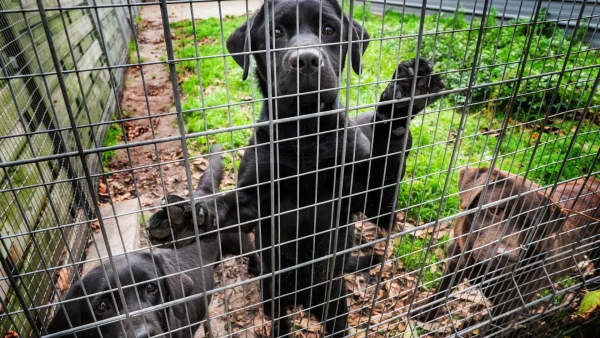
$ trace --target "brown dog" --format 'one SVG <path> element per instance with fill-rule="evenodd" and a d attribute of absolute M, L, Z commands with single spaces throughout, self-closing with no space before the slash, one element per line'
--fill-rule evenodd
<path fill-rule="evenodd" d="M 495 169 L 481 168 L 466 168 L 459 171 L 459 190 L 460 206 L 462 210 L 477 210 L 457 219 L 454 226 L 454 237 L 448 249 L 449 258 L 444 274 L 435 294 L 426 304 L 419 302 L 414 305 L 420 321 L 429 321 L 439 316 L 444 300 L 451 292 L 453 288 L 465 278 L 478 287 L 492 304 L 490 321 L 497 331 L 501 329 L 526 305 L 532 301 L 538 291 L 552 287 L 553 281 L 562 276 L 583 259 L 584 254 L 597 256 L 598 252 L 593 248 L 600 234 L 598 222 L 594 220 L 600 206 L 600 181 L 590 178 L 559 184 L 549 199 L 551 189 L 543 189 L 538 185 L 519 176 Z M 491 333 L 484 328 L 480 333 Z"/>

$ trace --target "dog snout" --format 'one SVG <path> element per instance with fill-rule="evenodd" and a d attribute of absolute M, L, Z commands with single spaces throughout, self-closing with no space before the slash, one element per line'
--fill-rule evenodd
<path fill-rule="evenodd" d="M 500 246 L 496 249 L 494 257 L 494 261 L 501 266 L 504 267 L 512 265 L 518 261 L 519 252 L 518 249 L 512 249 L 504 246 Z"/>
<path fill-rule="evenodd" d="M 135 331 L 135 338 L 150 338 L 150 335 L 147 329 L 145 328 L 136 328 Z"/>
<path fill-rule="evenodd" d="M 323 66 L 323 61 L 320 55 L 318 50 L 314 49 L 305 49 L 291 52 L 288 60 L 289 64 L 294 70 L 298 69 L 300 73 L 305 74 L 311 74 L 317 72 L 319 68 Z"/>

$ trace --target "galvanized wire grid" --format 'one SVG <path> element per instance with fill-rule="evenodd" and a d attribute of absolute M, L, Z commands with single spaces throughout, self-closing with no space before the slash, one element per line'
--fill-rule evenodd
<path fill-rule="evenodd" d="M 135 254 L 161 251 L 146 242 L 128 250 L 124 216 L 134 216 L 143 227 L 166 193 L 175 193 L 190 200 L 199 172 L 194 163 L 206 163 L 208 145 L 218 136 L 229 141 L 223 154 L 231 164 L 226 176 L 235 178 L 242 153 L 256 151 L 253 145 L 234 143 L 234 133 L 268 125 L 271 140 L 270 177 L 271 196 L 279 186 L 275 163 L 279 143 L 273 139 L 281 123 L 334 114 L 352 115 L 377 108 L 381 92 L 393 75 L 382 71 L 382 64 L 364 65 L 376 70 L 374 76 L 351 76 L 350 62 L 340 71 L 340 101 L 347 108 L 277 120 L 273 100 L 282 97 L 276 90 L 263 99 L 256 91 L 256 79 L 249 77 L 250 97 L 236 101 L 241 72 L 232 61 L 224 43 L 232 29 L 225 24 L 228 1 L 78 1 L 11 0 L 0 4 L 1 79 L 0 88 L 0 202 L 2 270 L 1 286 L 2 334 L 12 331 L 22 337 L 61 336 L 47 333 L 46 326 L 61 309 L 67 290 L 99 262 L 106 280 L 123 258 L 132 275 Z M 600 77 L 597 39 L 600 11 L 596 2 L 518 1 L 481 1 L 463 9 L 469 24 L 460 27 L 458 3 L 394 1 L 342 2 L 348 14 L 364 25 L 379 19 L 379 33 L 370 29 L 370 48 L 380 60 L 405 61 L 405 56 L 429 58 L 446 83 L 445 99 L 429 106 L 412 121 L 413 140 L 407 173 L 395 188 L 399 215 L 391 230 L 375 235 L 369 222 L 356 222 L 360 238 L 351 249 L 312 259 L 311 263 L 339 259 L 347 252 L 368 251 L 383 254 L 386 260 L 371 270 L 345 275 L 352 336 L 463 336 L 511 334 L 584 336 L 589 323 L 571 318 L 581 300 L 583 288 L 593 289 L 599 279 L 589 256 L 598 242 L 594 216 L 583 226 L 593 234 L 584 239 L 585 230 L 571 229 L 576 242 L 549 252 L 544 270 L 525 263 L 524 249 L 519 259 L 532 278 L 546 282 L 533 298 L 522 297 L 512 324 L 492 315 L 492 307 L 510 302 L 500 297 L 492 306 L 468 281 L 465 269 L 454 272 L 458 292 L 445 294 L 437 305 L 443 308 L 428 324 L 410 318 L 422 308 L 419 301 L 432 295 L 450 258 L 472 262 L 481 247 L 452 254 L 445 249 L 453 238 L 468 241 L 495 235 L 491 228 L 503 222 L 495 217 L 487 228 L 460 234 L 450 231 L 457 218 L 473 216 L 475 222 L 500 204 L 548 190 L 551 195 L 562 183 L 598 176 L 598 85 Z M 243 293 L 242 300 L 251 299 L 267 278 L 274 287 L 280 273 L 273 262 L 270 273 L 255 277 L 243 274 L 225 283 L 225 274 L 242 261 L 222 256 L 209 264 L 201 254 L 197 269 L 185 270 L 177 253 L 173 262 L 182 273 L 199 273 L 205 290 L 213 277 L 198 267 L 208 264 L 218 270 L 213 290 L 147 307 L 124 308 L 117 316 L 77 326 L 63 332 L 67 337 L 88 328 L 102 338 L 101 326 L 119 321 L 123 336 L 133 336 L 132 326 L 150 326 L 143 314 L 159 312 L 168 317 L 168 308 L 181 304 L 201 303 L 225 309 L 202 320 L 205 336 L 236 334 L 242 336 L 272 335 L 269 318 L 261 316 L 260 306 L 275 299 L 229 305 L 233 293 Z M 496 167 L 527 178 L 541 186 L 536 189 L 517 189 L 512 197 L 486 204 L 481 198 L 473 209 L 459 211 L 458 170 L 469 167 Z M 519 29 L 531 32 L 544 28 L 551 44 L 541 46 L 536 34 L 527 34 L 523 44 L 509 43 L 508 54 L 518 53 L 517 61 L 510 61 L 504 50 L 486 45 L 486 35 Z M 526 204 L 509 209 L 508 217 L 535 214 L 540 224 L 521 231 L 531 240 L 551 224 L 538 216 L 555 207 L 551 200 L 539 207 Z M 132 97 L 122 96 L 128 72 L 138 72 L 142 90 L 135 101 L 146 107 L 145 115 L 127 116 L 123 107 Z M 212 79 L 202 77 L 206 60 L 222 60 L 224 97 L 208 101 Z M 323 331 L 323 323 L 309 321 L 309 309 L 294 308 L 292 312 L 294 336 L 311 336 Z M 193 56 L 178 54 L 181 38 L 175 9 L 189 13 Z M 139 38 L 145 24 L 160 27 L 163 35 L 153 42 L 161 58 L 145 61 L 142 55 L 148 44 Z M 416 29 L 398 21 L 399 32 L 385 31 L 387 9 L 417 14 Z M 112 181 L 119 175 L 130 175 L 128 191 L 137 203 L 137 210 L 118 209 L 121 198 Z M 213 5 L 219 18 L 217 39 L 203 37 L 200 28 L 216 23 L 205 19 L 194 5 Z M 450 35 L 450 46 L 466 34 L 473 53 L 444 55 L 439 43 Z M 168 85 L 156 94 L 147 71 L 152 66 L 162 67 Z M 160 192 L 150 203 L 143 198 L 150 187 L 135 175 L 156 171 L 154 184 Z M 513 273 L 493 274 L 501 266 L 487 262 L 487 289 Z M 173 95 L 171 109 L 157 112 L 150 102 L 155 95 Z M 112 290 L 112 302 L 125 303 L 125 288 L 118 277 Z M 131 124 L 148 123 L 147 138 L 129 138 Z M 166 136 L 155 130 L 159 118 L 174 122 L 172 135 Z M 125 136 L 115 145 L 104 144 L 112 124 Z M 197 76 L 194 105 L 182 81 Z M 354 221 L 337 214 L 338 226 L 331 227 L 334 235 Z M 450 31 L 442 28 L 442 16 L 428 17 L 443 12 L 456 23 Z M 102 164 L 103 154 L 114 150 L 121 163 Z M 225 111 L 227 123 L 212 129 L 210 119 Z M 267 47 L 266 54 L 268 74 L 279 51 Z M 207 43 L 219 44 L 218 51 L 205 56 L 198 48 Z M 201 116 L 203 130 L 191 130 L 189 116 Z M 115 222 L 119 239 L 117 246 L 110 238 L 108 222 Z M 84 290 L 80 300 L 91 310 L 94 294 Z M 173 335 L 191 333 L 193 325 L 168 329 Z M 374 96 L 351 98 L 351 91 L 367 91 L 375 87 Z M 269 106 L 269 120 L 256 120 L 261 105 Z M 196 228 L 193 245 L 201 251 L 206 244 Z M 180 167 L 183 181 L 174 183 L 169 175 Z M 137 159 L 141 148 L 152 160 L 144 165 Z M 166 146 L 182 151 L 176 158 L 164 154 Z M 581 191 L 574 199 L 591 198 L 598 193 Z M 248 116 L 242 123 L 235 115 L 242 106 Z M 495 245 L 515 235 L 503 230 Z M 162 267 L 153 259 L 148 269 L 157 274 Z M 550 270 L 560 260 L 570 261 L 559 271 Z M 585 205 L 587 213 L 596 216 L 598 205 Z M 409 104 L 427 95 L 415 96 L 415 77 Z M 395 55 L 382 54 L 386 45 L 394 45 Z M 276 215 L 259 215 L 259 219 L 270 219 L 274 230 Z M 546 100 L 543 106 L 531 104 L 540 94 Z M 357 133 L 357 128 L 345 125 L 342 133 Z M 182 72 L 183 63 L 192 63 L 194 71 Z M 264 37 L 270 40 L 275 26 L 270 26 Z M 152 21 L 144 16 L 151 11 L 159 13 Z M 431 163 L 424 175 L 419 163 Z M 488 191 L 489 177 L 483 185 L 482 197 Z M 583 41 L 571 37 L 585 30 Z M 544 137 L 546 131 L 556 132 L 557 138 Z M 558 18 L 545 8 L 560 9 Z M 491 50 L 492 64 L 482 61 Z M 276 255 L 272 247 L 259 255 Z M 246 1 L 245 18 L 253 16 Z M 533 67 L 532 61 L 544 63 L 540 70 Z M 557 169 L 548 176 L 541 174 L 548 168 Z M 507 97 L 497 88 L 511 88 Z M 369 11 L 384 13 L 374 20 Z M 557 55 L 551 46 L 564 46 Z M 507 142 L 528 145 L 512 148 Z M 423 44 L 433 38 L 433 49 Z M 160 295 L 166 291 L 158 279 Z M 326 304 L 336 296 L 328 292 Z M 513 331 L 515 321 L 523 331 Z M 271 199 L 271 210 L 280 201 Z M 580 214 L 565 210 L 571 218 Z M 136 292 L 138 304 L 144 296 Z M 352 40 L 338 44 L 352 46 Z"/>

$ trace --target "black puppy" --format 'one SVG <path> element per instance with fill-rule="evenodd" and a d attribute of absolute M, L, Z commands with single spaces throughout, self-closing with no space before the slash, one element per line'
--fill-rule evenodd
<path fill-rule="evenodd" d="M 153 253 L 133 253 L 115 258 L 116 273 L 119 277 L 125 297 L 128 311 L 133 311 L 161 304 L 164 302 L 203 292 L 198 251 L 194 239 L 181 243 L 177 241 L 194 235 L 193 228 L 184 227 L 175 236 L 176 250 L 155 249 Z M 49 333 L 59 332 L 70 328 L 65 312 L 69 314 L 69 319 L 74 327 L 123 314 L 123 306 L 118 293 L 108 291 L 116 288 L 115 273 L 108 264 L 94 268 L 80 281 L 73 283 L 66 296 L 67 303 L 60 309 L 48 328 Z M 129 337 L 144 338 L 172 331 L 171 337 L 192 337 L 198 326 L 198 322 L 204 318 L 207 312 L 204 306 L 203 298 L 163 310 L 159 310 L 132 318 L 133 329 L 126 321 L 101 326 L 102 337 Z M 195 198 L 210 195 L 218 190 L 223 174 L 220 155 L 212 155 L 209 161 L 209 166 L 201 178 L 197 189 L 194 193 Z M 220 259 L 218 242 L 203 239 L 201 243 L 204 268 L 205 285 L 209 291 L 214 287 L 213 263 Z M 164 239 L 171 239 L 167 210 L 164 208 L 153 215 L 149 221 L 152 235 Z M 183 224 L 189 216 L 183 205 L 171 205 L 168 211 L 174 224 Z M 221 237 L 224 242 L 223 246 L 238 255 L 240 244 L 233 233 L 223 233 Z M 79 337 L 100 337 L 98 329 L 91 329 L 77 333 Z M 260 272 L 260 262 L 256 253 L 251 256 L 251 266 Z M 242 241 L 244 250 L 255 251 L 253 242 Z M 183 199 L 178 196 L 171 195 L 168 202 L 173 203 Z M 110 283 L 107 283 L 103 269 L 106 269 Z M 89 306 L 85 296 L 92 295 Z M 220 152 L 222 148 L 216 147 L 212 152 Z M 195 270 L 179 274 L 178 271 Z"/>
<path fill-rule="evenodd" d="M 250 51 L 254 56 L 259 87 L 264 97 L 279 96 L 263 104 L 259 121 L 302 116 L 298 121 L 278 122 L 273 126 L 256 127 L 240 165 L 237 190 L 217 197 L 216 203 L 199 201 L 195 212 L 203 215 L 201 225 L 204 231 L 211 231 L 216 223 L 224 231 L 251 231 L 255 226 L 264 265 L 268 270 L 287 270 L 275 277 L 274 296 L 271 291 L 273 278 L 266 278 L 262 288 L 265 313 L 274 320 L 276 337 L 290 334 L 290 325 L 286 311 L 291 306 L 301 304 L 325 324 L 326 331 L 336 337 L 345 336 L 347 325 L 346 289 L 341 277 L 349 258 L 348 253 L 328 260 L 321 258 L 353 247 L 352 215 L 362 212 L 382 227 L 388 228 L 393 218 L 395 185 L 404 172 L 404 157 L 411 146 L 411 136 L 408 130 L 409 119 L 438 97 L 434 95 L 409 101 L 392 102 L 410 96 L 413 79 L 417 76 L 416 95 L 440 92 L 444 87 L 439 75 L 432 75 L 433 65 L 423 58 L 399 64 L 391 82 L 381 96 L 376 112 L 360 115 L 356 122 L 348 119 L 339 101 L 338 90 L 340 75 L 345 64 L 346 54 L 350 53 L 353 71 L 360 73 L 362 55 L 368 44 L 369 35 L 361 25 L 347 16 L 336 0 L 269 1 L 228 38 L 227 47 L 247 77 L 250 66 Z M 309 114 L 340 110 L 317 117 Z M 354 42 L 348 47 L 349 28 Z M 271 50 L 270 55 L 265 54 L 267 41 Z M 271 308 L 273 296 L 275 308 Z"/>
<path fill-rule="evenodd" d="M 203 293 L 199 256 L 196 244 L 177 250 L 155 249 L 153 254 L 137 252 L 114 258 L 115 272 L 108 263 L 94 267 L 84 277 L 73 284 L 67 293 L 65 301 L 48 327 L 48 333 L 56 333 L 64 330 L 124 314 L 124 305 L 117 291 L 115 276 L 118 275 L 122 288 L 128 312 L 144 309 L 188 296 Z M 99 330 L 103 337 L 126 337 L 145 338 L 164 334 L 171 331 L 170 337 L 191 338 L 207 314 L 203 298 L 131 317 L 131 322 L 124 320 L 103 325 L 99 327 L 78 332 L 76 337 L 100 337 Z M 208 243 L 202 242 L 202 254 L 206 289 L 210 290 L 214 287 L 213 264 L 218 258 L 218 249 L 215 241 Z"/>
<path fill-rule="evenodd" d="M 189 207 L 189 203 L 171 204 L 185 201 L 182 197 L 175 195 L 168 195 L 162 203 L 168 205 L 158 211 L 150 218 L 148 228 L 152 244 L 158 244 L 168 242 L 170 247 L 179 248 L 195 243 L 195 234 Z M 234 255 L 249 254 L 248 272 L 256 276 L 261 274 L 261 262 L 257 253 L 253 237 L 250 233 L 240 231 L 235 233 L 229 232 L 220 233 L 221 249 L 222 255 Z M 222 152 L 223 148 L 217 145 L 213 147 L 208 166 L 200 179 L 197 187 L 193 194 L 194 198 L 203 198 L 217 193 L 223 177 Z M 202 210 L 196 217 L 204 217 Z"/>

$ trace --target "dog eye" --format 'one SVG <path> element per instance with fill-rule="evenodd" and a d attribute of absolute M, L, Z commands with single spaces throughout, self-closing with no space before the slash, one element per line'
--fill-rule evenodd
<path fill-rule="evenodd" d="M 147 287 L 147 293 L 152 293 L 156 292 L 157 288 L 157 285 L 153 283 L 148 283 L 146 289 Z"/>
<path fill-rule="evenodd" d="M 105 312 L 108 308 L 108 304 L 106 302 L 102 301 L 96 305 L 96 312 L 101 313 Z"/>
<path fill-rule="evenodd" d="M 274 31 L 275 38 L 280 38 L 284 36 L 284 35 L 283 31 L 279 28 L 276 27 Z"/>
<path fill-rule="evenodd" d="M 332 26 L 328 25 L 325 25 L 323 29 L 323 34 L 326 35 L 330 35 L 334 34 L 335 30 Z"/>

